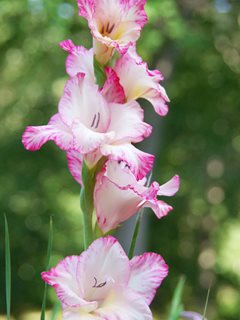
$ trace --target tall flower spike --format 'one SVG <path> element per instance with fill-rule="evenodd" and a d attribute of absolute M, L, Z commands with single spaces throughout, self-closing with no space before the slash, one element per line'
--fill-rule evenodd
<path fill-rule="evenodd" d="M 130 320 L 152 320 L 152 316 L 149 305 L 154 297 L 157 289 L 168 273 L 168 267 L 160 255 L 153 253 L 146 253 L 129 260 L 119 243 L 115 238 L 110 236 L 98 239 L 91 244 L 88 249 L 79 256 L 74 256 L 68 257 L 63 260 L 54 268 L 47 272 L 42 273 L 43 280 L 55 288 L 58 297 L 62 304 L 64 320 L 82 319 L 85 320 L 103 320 L 107 319 Z"/>
<path fill-rule="evenodd" d="M 161 186 L 156 182 L 153 182 L 149 188 L 144 186 L 146 179 L 138 181 L 136 179 L 124 162 L 109 161 L 98 175 L 94 192 L 94 202 L 98 223 L 101 230 L 105 233 L 116 228 L 119 224 L 128 219 L 138 211 L 142 207 L 150 207 L 154 212 L 158 219 L 159 219 L 168 214 L 173 208 L 165 202 L 157 199 L 157 196 L 172 196 L 179 190 L 179 176 L 175 176 L 165 184 Z M 108 196 L 110 193 L 111 197 Z"/>
<path fill-rule="evenodd" d="M 122 54 L 127 51 L 128 47 L 136 42 L 140 35 L 140 31 L 147 21 L 147 17 L 144 8 L 146 0 L 77 0 L 79 9 L 79 15 L 84 17 L 87 19 L 89 27 L 94 38 L 94 50 L 98 61 L 103 64 L 106 64 L 111 57 L 115 49 L 116 49 Z"/>
<path fill-rule="evenodd" d="M 144 98 L 147 100 L 153 105 L 155 112 L 161 116 L 165 116 L 168 112 L 168 108 L 167 104 L 169 100 L 165 90 L 159 83 L 164 78 L 158 70 L 149 70 L 147 64 L 136 54 L 135 47 L 132 46 L 117 62 L 114 68 L 115 71 L 125 92 L 126 100 L 129 101 L 135 100 L 139 98 Z"/>

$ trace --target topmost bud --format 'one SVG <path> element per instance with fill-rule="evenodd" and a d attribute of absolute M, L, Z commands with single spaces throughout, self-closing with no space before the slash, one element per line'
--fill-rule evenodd
<path fill-rule="evenodd" d="M 134 44 L 139 38 L 141 29 L 147 23 L 147 16 L 145 12 L 144 7 L 146 0 L 77 0 L 79 9 L 79 15 L 84 17 L 87 19 L 89 27 L 94 38 L 94 49 L 97 60 L 103 65 L 107 63 L 113 54 L 116 48 L 121 55 L 125 53 L 130 45 Z"/>

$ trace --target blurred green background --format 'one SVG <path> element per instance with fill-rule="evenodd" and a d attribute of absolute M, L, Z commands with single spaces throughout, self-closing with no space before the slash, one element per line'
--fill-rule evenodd
<path fill-rule="evenodd" d="M 181 177 L 181 189 L 177 196 L 167 201 L 175 207 L 168 217 L 157 221 L 154 215 L 149 213 L 148 249 L 161 253 L 170 267 L 170 273 L 161 288 L 153 306 L 156 313 L 164 315 L 168 308 L 174 289 L 181 274 L 186 274 L 187 280 L 184 296 L 185 309 L 203 312 L 208 285 L 213 283 L 208 310 L 208 318 L 214 320 L 238 320 L 240 316 L 240 163 L 240 90 L 240 2 L 223 0 L 148 0 L 146 8 L 150 21 L 144 29 L 138 44 L 138 51 L 152 68 L 159 68 L 165 76 L 164 84 L 171 100 L 169 115 L 162 119 L 156 117 L 150 106 L 146 105 L 148 121 L 155 124 L 155 135 L 144 144 L 150 144 L 157 153 L 154 171 L 154 180 L 164 182 L 177 172 Z M 52 143 L 48 143 L 40 151 L 33 153 L 24 150 L 20 139 L 26 125 L 44 125 L 51 115 L 56 112 L 57 104 L 67 77 L 65 71 L 65 54 L 58 46 L 58 42 L 70 38 L 77 44 L 83 44 L 87 47 L 91 47 L 91 38 L 85 20 L 78 16 L 75 0 L 0 0 L 0 182 L 0 205 L 2 216 L 0 220 L 1 253 L 0 264 L 0 313 L 5 314 L 4 287 L 3 212 L 8 216 L 11 240 L 13 277 L 12 282 L 12 310 L 18 320 L 26 311 L 40 309 L 44 287 L 39 275 L 45 265 L 49 216 L 54 215 L 54 238 L 52 266 L 63 256 L 79 253 L 82 248 L 81 219 L 79 215 L 79 188 L 67 170 L 65 155 Z M 51 289 L 49 307 L 54 300 L 54 293 Z"/>

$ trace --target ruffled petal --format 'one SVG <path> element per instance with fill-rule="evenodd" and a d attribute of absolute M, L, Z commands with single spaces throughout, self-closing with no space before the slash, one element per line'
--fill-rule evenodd
<path fill-rule="evenodd" d="M 160 196 L 162 195 L 165 196 L 171 196 L 175 195 L 178 191 L 180 186 L 180 179 L 178 175 L 175 175 L 173 178 L 166 183 L 160 186 L 157 194 Z"/>
<path fill-rule="evenodd" d="M 74 307 L 78 307 L 83 306 L 90 310 L 95 310 L 97 306 L 97 303 L 93 301 L 91 302 L 85 301 L 83 298 L 81 286 L 79 287 L 78 278 L 82 276 L 78 274 L 78 265 L 81 259 L 81 256 L 71 256 L 67 257 L 60 262 L 58 264 L 55 268 L 53 268 L 46 272 L 42 272 L 42 279 L 54 288 L 59 299 L 64 306 Z"/>
<path fill-rule="evenodd" d="M 112 68 L 105 68 L 105 70 L 107 78 L 105 83 L 101 91 L 102 94 L 109 103 L 117 103 L 121 104 L 125 102 L 125 96 L 124 91 L 115 72 Z"/>
<path fill-rule="evenodd" d="M 78 0 L 77 3 L 78 3 L 79 11 L 79 15 L 85 17 L 86 19 L 90 19 L 93 15 L 95 11 L 95 0 Z"/>
<path fill-rule="evenodd" d="M 157 182 L 153 182 L 150 187 L 145 187 L 143 184 L 145 179 L 137 181 L 130 168 L 124 162 L 108 161 L 97 176 L 94 192 L 94 204 L 96 212 L 98 224 L 101 230 L 105 233 L 118 227 L 123 222 L 135 214 L 141 207 L 151 207 L 158 219 L 160 219 L 173 209 L 172 207 L 157 198 L 158 193 L 161 188 Z M 111 197 L 108 196 L 110 193 Z"/>
<path fill-rule="evenodd" d="M 120 287 L 118 291 L 112 291 L 107 298 L 100 307 L 96 310 L 96 314 L 100 316 L 99 320 L 100 319 L 113 320 L 153 320 L 152 314 L 149 308 L 144 299 L 143 299 L 138 295 L 128 288 Z"/>
<path fill-rule="evenodd" d="M 134 47 L 131 47 L 128 52 L 121 57 L 117 62 L 114 68 L 120 80 L 121 85 L 124 89 L 127 101 L 135 100 L 139 98 L 144 98 L 148 100 L 153 105 L 154 109 L 159 115 L 163 116 L 167 114 L 168 110 L 167 103 L 169 100 L 165 90 L 159 83 L 163 78 L 161 74 L 158 70 L 149 71 L 147 64 L 140 59 L 137 55 Z"/>
<path fill-rule="evenodd" d="M 161 256 L 155 253 L 146 253 L 140 256 L 136 256 L 130 261 L 131 269 L 131 275 L 129 283 L 129 287 L 143 297 L 147 304 L 150 305 L 155 295 L 157 289 L 161 284 L 163 280 L 168 274 L 168 267 L 167 265 Z"/>
<path fill-rule="evenodd" d="M 115 136 L 114 132 L 110 132 L 104 133 L 94 131 L 89 129 L 81 123 L 79 122 L 73 125 L 72 128 L 73 133 L 74 137 L 74 149 L 78 151 L 79 153 L 83 154 L 87 154 L 91 152 L 92 152 L 98 148 L 103 144 L 110 142 L 114 137 Z"/>
<path fill-rule="evenodd" d="M 73 42 L 70 40 L 66 40 L 59 43 L 60 47 L 64 50 L 68 52 L 69 54 L 66 60 L 66 69 L 69 76 L 72 77 L 76 76 L 79 73 L 83 73 L 88 79 L 94 83 L 95 81 L 93 62 L 93 49 L 88 50 L 82 46 L 75 46 Z"/>
<path fill-rule="evenodd" d="M 120 186 L 106 176 L 104 170 L 98 174 L 96 183 L 94 191 L 94 203 L 97 217 L 97 221 L 99 226 L 101 230 L 105 233 L 118 227 L 120 223 L 128 219 L 137 212 L 138 206 L 142 200 L 140 196 L 133 191 L 130 185 Z"/>
<path fill-rule="evenodd" d="M 136 143 L 141 141 L 150 135 L 152 131 L 152 126 L 148 124 L 143 121 L 143 111 L 139 105 L 136 101 L 132 101 L 124 105 L 120 104 L 110 104 L 111 112 L 111 121 L 108 130 L 116 133 L 114 140 L 115 143 L 125 143 L 130 142 Z"/>
<path fill-rule="evenodd" d="M 145 202 L 143 206 L 146 207 L 148 207 L 152 209 L 157 217 L 159 219 L 165 216 L 171 211 L 173 210 L 173 207 L 169 205 L 163 201 L 155 199 L 153 199 Z"/>
<path fill-rule="evenodd" d="M 80 184 L 82 184 L 82 180 L 81 176 L 82 168 L 83 155 L 78 152 L 74 150 L 68 150 L 66 154 L 68 164 L 68 168 L 71 174 L 76 181 Z"/>
<path fill-rule="evenodd" d="M 86 78 L 84 74 L 78 74 L 69 80 L 68 80 L 64 90 L 64 93 L 59 103 L 59 112 L 63 120 L 67 125 L 71 127 L 75 122 L 80 122 L 86 127 L 93 131 L 100 132 L 106 132 L 110 121 L 110 117 L 108 105 L 106 101 L 98 90 L 98 86 L 93 83 Z"/>
<path fill-rule="evenodd" d="M 74 308 L 76 309 L 70 308 L 64 308 L 63 311 L 63 320 L 80 320 L 78 319 L 85 320 L 100 320 L 98 315 L 90 313 L 86 312 L 88 311 L 83 311 L 82 308 Z"/>
<path fill-rule="evenodd" d="M 34 151 L 39 150 L 42 146 L 44 144 L 48 141 L 53 140 L 60 149 L 65 150 L 72 148 L 73 144 L 73 137 L 72 132 L 69 127 L 65 125 L 61 118 L 59 114 L 55 114 L 49 121 L 48 125 L 40 126 L 31 126 L 27 127 L 22 137 L 22 142 L 25 148 L 30 151 Z"/>
<path fill-rule="evenodd" d="M 111 144 L 113 145 L 108 144 L 101 146 L 101 153 L 106 156 L 108 156 L 110 160 L 124 161 L 126 162 L 137 179 L 139 180 L 145 177 L 147 174 L 152 168 L 154 160 L 154 156 L 150 154 L 143 152 L 135 147 L 131 144 L 130 143 L 126 143 L 124 144 Z"/>
<path fill-rule="evenodd" d="M 128 282 L 130 274 L 130 267 L 128 258 L 119 243 L 115 238 L 108 236 L 109 237 L 100 238 L 96 240 L 90 245 L 88 249 L 81 254 L 82 259 L 78 267 L 78 273 L 85 276 L 80 279 L 83 287 L 83 295 L 86 300 L 96 300 L 101 301 L 105 299 L 109 291 L 116 286 L 122 285 L 126 286 Z"/>

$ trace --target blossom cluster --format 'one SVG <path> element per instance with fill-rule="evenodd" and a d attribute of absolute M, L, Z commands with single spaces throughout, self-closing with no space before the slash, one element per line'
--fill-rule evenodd
<path fill-rule="evenodd" d="M 142 28 L 148 20 L 144 8 L 146 0 L 78 0 L 79 14 L 87 20 L 93 39 L 93 48 L 87 49 L 82 46 L 76 46 L 70 39 L 60 43 L 60 47 L 67 52 L 66 71 L 69 77 L 58 105 L 58 111 L 52 116 L 47 125 L 26 127 L 22 140 L 26 149 L 32 151 L 39 150 L 46 142 L 51 140 L 66 153 L 69 170 L 76 181 L 84 188 L 83 173 L 85 165 L 89 171 L 94 171 L 96 175 L 92 192 L 93 206 L 97 223 L 103 235 L 116 228 L 143 207 L 151 208 L 158 219 L 168 214 L 172 207 L 157 197 L 174 195 L 179 190 L 179 177 L 176 175 L 163 185 L 153 182 L 150 186 L 146 185 L 147 177 L 153 166 L 154 156 L 138 149 L 134 144 L 140 142 L 151 135 L 152 126 L 144 121 L 144 112 L 137 99 L 143 98 L 149 101 L 158 115 L 165 116 L 168 111 L 168 96 L 160 83 L 164 78 L 158 70 L 149 70 L 148 66 L 137 53 L 136 44 Z M 42 274 L 44 280 L 56 289 L 58 298 L 62 301 L 64 319 L 122 319 L 127 320 L 152 319 L 149 305 L 162 281 L 166 277 L 168 268 L 161 256 L 154 253 L 147 253 L 129 260 L 117 240 L 108 236 L 97 239 L 79 256 L 67 257 L 54 268 Z"/>

